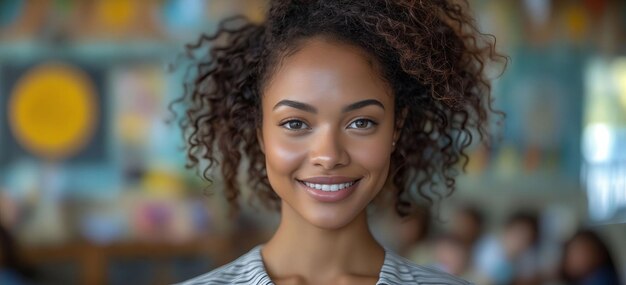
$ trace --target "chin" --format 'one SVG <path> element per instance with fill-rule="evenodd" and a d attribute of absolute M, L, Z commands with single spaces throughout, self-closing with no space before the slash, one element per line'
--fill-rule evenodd
<path fill-rule="evenodd" d="M 343 228 L 347 225 L 352 221 L 342 221 L 334 219 L 335 220 L 319 220 L 311 221 L 311 224 L 320 229 L 329 230 L 338 230 Z"/>
<path fill-rule="evenodd" d="M 312 213 L 305 213 L 304 218 L 306 220 L 311 224 L 321 229 L 331 230 L 335 230 L 340 229 L 345 227 L 355 220 L 359 213 L 360 212 L 346 213 L 327 213 L 329 212 L 321 213 L 319 211 L 315 211 Z"/>

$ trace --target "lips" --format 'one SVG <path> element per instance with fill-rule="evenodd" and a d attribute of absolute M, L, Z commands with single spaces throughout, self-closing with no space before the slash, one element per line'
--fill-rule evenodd
<path fill-rule="evenodd" d="M 298 180 L 299 183 L 311 197 L 321 202 L 338 202 L 348 197 L 356 188 L 361 178 L 354 178 L 339 176 L 335 176 L 333 177 L 315 177 L 303 180 Z"/>
<path fill-rule="evenodd" d="M 361 179 L 342 176 L 326 176 L 324 177 L 314 177 L 298 181 L 303 184 L 310 188 L 327 192 L 333 192 L 342 190 L 351 186 Z"/>

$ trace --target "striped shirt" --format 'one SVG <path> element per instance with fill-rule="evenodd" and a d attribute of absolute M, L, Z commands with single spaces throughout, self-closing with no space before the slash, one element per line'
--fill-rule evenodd
<path fill-rule="evenodd" d="M 207 273 L 179 284 L 180 285 L 208 285 L 231 284 L 255 284 L 272 285 L 274 284 L 265 270 L 262 259 L 261 252 L 262 245 L 258 245 L 251 250 L 234 261 Z M 415 265 L 410 261 L 385 248 L 385 256 L 383 265 L 376 285 L 383 285 L 416 284 L 423 285 L 470 285 L 471 283 L 458 278 L 433 268 Z"/>

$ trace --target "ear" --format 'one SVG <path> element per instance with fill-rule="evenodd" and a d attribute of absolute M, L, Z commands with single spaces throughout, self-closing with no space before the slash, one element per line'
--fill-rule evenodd
<path fill-rule="evenodd" d="M 257 128 L 256 130 L 257 138 L 259 144 L 262 152 L 265 154 L 264 145 L 263 136 L 261 128 Z"/>
<path fill-rule="evenodd" d="M 402 129 L 405 121 L 408 114 L 408 108 L 405 107 L 401 112 L 400 111 L 399 117 L 396 121 L 396 122 L 393 135 L 393 142 L 397 142 L 401 134 Z"/>

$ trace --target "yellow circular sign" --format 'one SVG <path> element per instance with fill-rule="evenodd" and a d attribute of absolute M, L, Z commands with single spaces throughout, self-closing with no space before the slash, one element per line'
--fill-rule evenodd
<path fill-rule="evenodd" d="M 9 121 L 10 128 L 17 141 L 29 151 L 38 156 L 48 159 L 55 160 L 65 158 L 77 152 L 87 143 L 95 128 L 98 112 L 94 85 L 90 78 L 81 70 L 68 64 L 51 62 L 40 65 L 27 72 L 17 83 L 13 91 L 8 105 Z"/>

